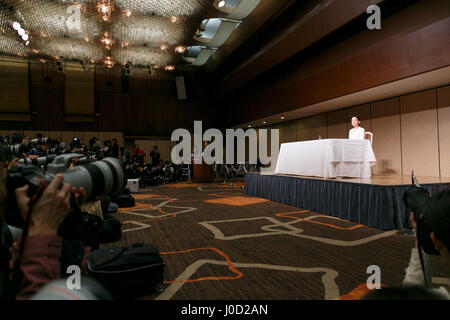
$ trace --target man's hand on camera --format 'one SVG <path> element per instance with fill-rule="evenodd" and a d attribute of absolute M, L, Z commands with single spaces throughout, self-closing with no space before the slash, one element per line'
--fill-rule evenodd
<path fill-rule="evenodd" d="M 20 159 L 16 158 L 15 159 L 9 162 L 7 168 L 8 172 L 10 170 L 19 164 L 19 160 Z"/>
<path fill-rule="evenodd" d="M 29 229 L 29 236 L 38 235 L 56 235 L 58 228 L 70 211 L 70 204 L 71 188 L 70 184 L 64 183 L 63 185 L 64 175 L 58 174 L 49 185 L 42 195 L 34 205 L 31 213 L 31 217 Z M 23 218 L 26 219 L 28 212 L 28 204 L 30 200 L 27 194 L 28 185 L 15 190 L 16 199 Z"/>
<path fill-rule="evenodd" d="M 72 186 L 71 191 L 74 196 L 75 201 L 78 206 L 80 206 L 86 203 L 86 201 L 87 195 L 83 187 L 77 188 Z"/>

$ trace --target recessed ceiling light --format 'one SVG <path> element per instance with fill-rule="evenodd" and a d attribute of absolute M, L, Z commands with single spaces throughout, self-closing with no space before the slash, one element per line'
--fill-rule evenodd
<path fill-rule="evenodd" d="M 282 116 L 280 119 L 283 120 L 286 118 Z"/>
<path fill-rule="evenodd" d="M 178 46 L 175 48 L 175 52 L 180 53 L 184 53 L 186 49 L 184 46 Z"/>
<path fill-rule="evenodd" d="M 252 125 L 248 125 L 249 129 L 251 126 Z"/>
<path fill-rule="evenodd" d="M 265 121 L 263 121 L 263 124 L 267 124 L 267 122 Z"/>
<path fill-rule="evenodd" d="M 226 5 L 226 1 L 222 0 L 223 1 L 219 1 L 218 6 L 220 8 L 224 7 Z"/>
<path fill-rule="evenodd" d="M 22 39 L 25 41 L 27 41 L 29 38 L 28 34 L 24 34 L 23 36 L 22 34 Z"/>
<path fill-rule="evenodd" d="M 13 25 L 12 25 L 15 30 L 17 30 L 21 29 L 21 27 L 20 23 L 16 22 L 14 22 Z"/>
<path fill-rule="evenodd" d="M 163 44 L 163 45 L 160 46 L 160 49 L 164 51 L 165 50 L 168 48 L 167 46 Z"/>
<path fill-rule="evenodd" d="M 21 37 L 22 36 L 25 34 L 25 30 L 23 28 L 19 28 L 18 33 Z"/>

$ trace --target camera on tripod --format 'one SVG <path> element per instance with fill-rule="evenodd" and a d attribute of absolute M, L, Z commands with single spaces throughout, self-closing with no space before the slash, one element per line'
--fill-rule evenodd
<path fill-rule="evenodd" d="M 440 255 L 439 251 L 436 250 L 430 236 L 432 231 L 429 216 L 428 207 L 431 200 L 431 197 L 428 191 L 421 186 L 412 172 L 412 186 L 406 190 L 403 196 L 403 200 L 407 208 L 413 212 L 417 227 L 416 234 L 419 248 L 422 248 L 427 254 L 436 255 Z"/>
<path fill-rule="evenodd" d="M 7 204 L 5 210 L 5 221 L 9 224 L 18 227 L 23 227 L 23 220 L 17 207 L 17 202 L 15 198 L 15 189 L 28 185 L 28 196 L 31 198 L 37 191 L 42 181 L 45 180 L 51 182 L 58 173 L 64 175 L 64 183 L 68 183 L 73 187 L 83 187 L 86 193 L 88 199 L 94 199 L 99 196 L 114 196 L 120 194 L 124 188 L 126 183 L 124 168 L 122 162 L 115 158 L 106 158 L 102 160 L 76 165 L 71 168 L 69 166 L 86 156 L 79 154 L 64 154 L 54 158 L 54 160 L 48 166 L 46 174 L 38 167 L 34 165 L 22 164 L 18 165 L 8 172 L 6 181 L 7 195 Z"/>

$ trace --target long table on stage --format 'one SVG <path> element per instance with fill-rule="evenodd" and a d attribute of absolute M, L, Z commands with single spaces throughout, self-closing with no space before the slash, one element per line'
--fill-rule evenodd
<path fill-rule="evenodd" d="M 365 178 L 340 178 L 328 179 L 313 177 L 279 174 L 246 173 L 245 192 L 250 195 L 267 199 L 277 202 L 350 221 L 385 230 L 410 228 L 409 214 L 403 202 L 403 194 L 411 184 L 411 176 L 382 175 Z M 450 178 L 443 178 L 423 177 L 417 176 L 419 183 L 433 195 L 437 193 L 450 188 Z"/>
<path fill-rule="evenodd" d="M 292 174 L 306 176 L 311 176 L 328 178 L 343 177 L 371 177 L 371 167 L 377 162 L 371 144 L 369 140 L 329 139 L 322 140 L 315 140 L 298 142 L 284 143 L 281 146 L 276 166 L 275 173 L 282 174 Z"/>

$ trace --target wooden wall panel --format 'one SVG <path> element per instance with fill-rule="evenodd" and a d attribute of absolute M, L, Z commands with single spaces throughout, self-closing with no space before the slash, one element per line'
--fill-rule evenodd
<path fill-rule="evenodd" d="M 438 118 L 439 136 L 439 144 L 440 166 L 440 171 L 441 177 L 450 177 L 450 144 L 449 140 L 450 136 L 450 85 L 437 89 Z"/>
<path fill-rule="evenodd" d="M 401 134 L 400 129 L 400 111 L 399 98 L 390 99 L 381 101 L 371 104 L 372 114 L 372 132 L 374 136 L 373 145 L 372 145 L 377 161 L 376 165 L 372 169 L 373 174 L 394 174 L 398 175 L 402 174 Z"/>
<path fill-rule="evenodd" d="M 413 4 L 383 20 L 382 29 L 375 32 L 367 29 L 332 46 L 327 47 L 310 56 L 300 54 L 299 59 L 290 59 L 279 64 L 274 70 L 267 72 L 252 80 L 242 84 L 235 90 L 227 93 L 224 105 L 232 106 L 230 113 L 238 111 L 243 117 L 233 117 L 223 126 L 232 126 L 236 124 L 290 111 L 392 82 L 448 66 L 450 62 L 450 38 L 447 33 L 450 28 L 450 9 L 447 0 L 423 0 Z M 223 82 L 250 77 L 242 73 L 245 68 L 234 73 Z M 250 101 L 259 101 L 260 96 L 264 96 L 264 104 L 272 107 L 269 109 L 262 108 L 259 104 L 246 103 Z M 285 88 L 282 101 L 279 92 L 280 85 Z M 226 91 L 227 86 L 216 86 Z M 251 90 L 255 87 L 259 90 Z"/>
<path fill-rule="evenodd" d="M 311 136 L 310 127 L 310 118 L 306 118 L 297 120 L 298 121 L 297 128 L 297 140 L 300 141 L 305 141 L 310 140 Z"/>
<path fill-rule="evenodd" d="M 327 114 L 328 128 L 328 138 L 341 138 L 345 139 L 348 138 L 347 122 L 347 115 L 346 110 L 339 110 L 337 111 L 331 112 Z"/>
<path fill-rule="evenodd" d="M 295 120 L 287 122 L 284 123 L 284 142 L 293 142 L 297 141 L 297 121 Z"/>
<path fill-rule="evenodd" d="M 310 122 L 311 129 L 310 130 L 310 140 L 314 140 L 319 139 L 319 138 L 324 139 L 328 138 L 327 127 L 327 114 L 322 114 L 315 116 L 311 117 Z"/>
<path fill-rule="evenodd" d="M 413 169 L 416 175 L 439 177 L 439 171 L 438 131 L 437 124 L 436 89 L 425 91 L 400 97 L 401 119 L 402 151 L 402 166 L 404 174 L 409 174 Z"/>

